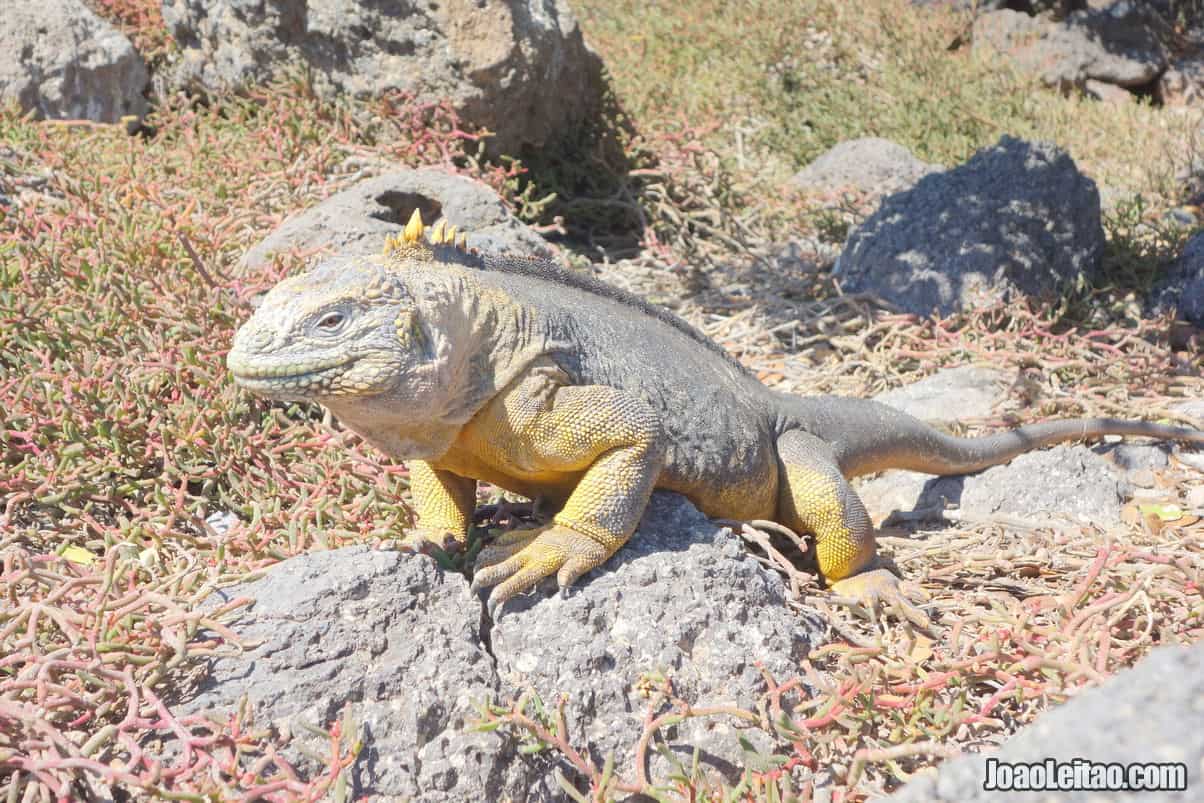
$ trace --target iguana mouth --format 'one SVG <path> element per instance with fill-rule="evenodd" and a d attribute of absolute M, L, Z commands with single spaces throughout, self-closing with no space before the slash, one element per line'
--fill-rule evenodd
<path fill-rule="evenodd" d="M 265 393 L 276 391 L 302 392 L 316 388 L 327 388 L 336 377 L 341 375 L 357 358 L 340 357 L 302 363 L 256 364 L 245 360 L 232 353 L 227 357 L 227 364 L 238 384 L 254 392 Z"/>

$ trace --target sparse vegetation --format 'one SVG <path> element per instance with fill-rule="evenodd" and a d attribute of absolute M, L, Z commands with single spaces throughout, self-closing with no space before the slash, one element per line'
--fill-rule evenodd
<path fill-rule="evenodd" d="M 869 394 L 949 365 L 980 359 L 1027 376 L 1034 393 L 1019 393 L 985 426 L 1055 415 L 1106 413 L 1170 418 L 1174 399 L 1203 396 L 1200 331 L 1143 316 L 1135 302 L 1191 230 L 1166 223 L 1165 212 L 1181 202 L 1175 176 L 1192 157 L 1199 114 L 1060 97 L 960 47 L 965 18 L 913 9 L 903 0 L 764 0 L 743 4 L 579 0 L 573 5 L 611 73 L 617 101 L 605 133 L 575 144 L 580 158 L 486 164 L 450 109 L 402 97 L 333 105 L 315 101 L 298 80 L 200 106 L 172 97 L 150 115 L 153 136 L 129 137 L 122 127 L 30 122 L 11 109 L 0 113 L 0 192 L 15 202 L 0 208 L 0 785 L 9 800 L 71 800 L 112 783 L 138 799 L 342 799 L 358 742 L 353 722 L 331 722 L 326 772 L 301 780 L 277 753 L 278 737 L 243 716 L 222 723 L 176 718 L 166 702 L 194 659 L 237 643 L 216 612 L 198 607 L 211 591 L 306 550 L 388 540 L 409 523 L 405 473 L 314 408 L 265 404 L 235 390 L 225 374 L 224 353 L 252 298 L 297 266 L 287 260 L 252 276 L 238 270 L 238 256 L 281 220 L 361 177 L 364 161 L 442 165 L 489 182 L 527 222 L 546 227 L 579 255 L 610 260 L 605 276 L 675 308 L 730 348 L 767 383 L 793 391 Z M 819 786 L 853 801 L 884 791 L 953 750 L 998 742 L 1042 711 L 1163 644 L 1196 641 L 1203 635 L 1204 526 L 1180 498 L 1190 469 L 1179 464 L 1154 480 L 1162 499 L 1131 508 L 1124 532 L 1063 531 L 1037 523 L 949 518 L 940 530 L 884 540 L 907 575 L 933 594 L 939 638 L 867 623 L 837 609 L 838 643 L 819 649 L 794 677 L 772 679 L 760 711 L 713 711 L 673 696 L 671 677 L 653 682 L 644 752 L 674 716 L 724 715 L 775 735 L 778 753 L 749 753 L 745 781 L 732 790 L 683 766 L 670 787 L 654 789 L 639 767 L 592 767 L 564 739 L 554 712 L 531 713 L 527 701 L 482 709 L 482 726 L 509 729 L 532 749 L 562 752 L 567 782 L 582 800 L 607 800 L 637 789 L 667 800 L 807 800 Z M 952 165 L 1005 133 L 1057 141 L 1093 177 L 1123 198 L 1108 216 L 1108 279 L 1056 309 L 1016 306 L 922 321 L 840 294 L 822 266 L 780 267 L 772 259 L 790 238 L 839 235 L 859 211 L 795 199 L 779 189 L 790 174 L 836 141 L 869 134 L 895 139 L 925 159 Z M 151 0 L 95 0 L 93 7 L 119 22 L 153 63 L 172 47 Z M 793 565 L 762 556 L 799 583 L 798 604 L 830 605 Z M 155 747 L 170 741 L 181 747 L 161 764 Z"/>

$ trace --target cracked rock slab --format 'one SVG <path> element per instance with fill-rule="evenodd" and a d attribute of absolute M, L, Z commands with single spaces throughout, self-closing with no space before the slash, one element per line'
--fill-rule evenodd
<path fill-rule="evenodd" d="M 915 383 L 879 394 L 874 399 L 930 423 L 951 423 L 959 420 L 989 416 L 1004 396 L 1001 388 L 1005 378 L 1002 372 L 981 366 L 966 365 L 942 370 Z"/>
<path fill-rule="evenodd" d="M 601 569 L 594 572 L 565 598 L 536 593 L 510 602 L 492 632 L 492 644 L 502 685 L 516 695 L 530 687 L 548 702 L 568 694 L 569 730 L 575 745 L 590 745 L 599 767 L 612 750 L 619 766 L 630 766 L 649 700 L 640 691 L 641 678 L 657 672 L 669 677 L 677 694 L 697 706 L 732 705 L 754 708 L 766 685 L 756 664 L 760 662 L 780 683 L 799 674 L 799 661 L 825 639 L 818 617 L 803 618 L 785 607 L 786 589 L 780 576 L 768 571 L 746 554 L 737 536 L 722 531 L 681 496 L 657 492 L 634 538 Z M 700 748 L 703 766 L 731 778 L 738 778 L 741 732 L 730 717 L 690 720 L 663 733 L 677 756 L 688 765 L 695 745 Z M 666 776 L 660 757 L 653 760 L 653 782 Z"/>
<path fill-rule="evenodd" d="M 442 572 L 430 558 L 357 546 L 300 556 L 274 566 L 263 579 L 224 590 L 223 597 L 250 596 L 257 601 L 228 625 L 245 640 L 262 642 L 248 653 L 213 659 L 198 694 L 181 705 L 181 713 L 228 712 L 247 694 L 259 723 L 269 722 L 323 754 L 328 746 L 313 742 L 301 723 L 322 727 L 337 719 L 347 703 L 362 726 L 365 746 L 353 770 L 355 793 L 419 801 L 497 800 L 524 791 L 538 780 L 529 764 L 519 759 L 503 735 L 471 732 L 464 725 L 476 713 L 472 703 L 497 697 L 499 690 L 491 659 L 481 641 L 481 607 L 462 576 Z M 311 761 L 294 750 L 303 770 Z"/>
<path fill-rule="evenodd" d="M 888 800 L 897 803 L 973 803 L 1005 799 L 1019 803 L 1043 803 L 1050 800 L 1084 803 L 1107 800 L 1158 803 L 1198 801 L 1204 778 L 1204 730 L 1198 726 L 1204 718 L 1204 643 L 1191 646 L 1166 646 L 1157 648 L 1134 667 L 1119 673 L 1097 688 L 1088 690 L 1044 715 L 1015 735 L 997 751 L 960 757 L 941 766 L 935 776 L 919 776 Z M 984 790 L 988 758 L 1011 763 L 1040 763 L 1050 758 L 1066 763 L 1078 758 L 1101 763 L 1162 762 L 1183 764 L 1186 768 L 1186 791 L 1010 791 Z"/>
<path fill-rule="evenodd" d="M 955 507 L 966 513 L 981 516 L 1001 515 L 1053 526 L 1091 525 L 1105 527 L 1119 525 L 1121 509 L 1131 490 L 1121 470 L 1113 461 L 1083 445 L 1059 445 L 1018 456 L 1010 462 L 971 475 L 939 477 L 908 471 L 892 470 L 857 484 L 857 489 L 872 517 L 877 521 L 893 512 Z"/>
<path fill-rule="evenodd" d="M 255 269 L 269 262 L 274 255 L 292 251 L 303 254 L 335 253 L 341 256 L 379 254 L 387 235 L 399 234 L 416 208 L 428 225 L 442 218 L 467 234 L 468 246 L 488 252 L 553 258 L 553 254 L 543 238 L 513 217 L 495 192 L 481 182 L 433 168 L 397 171 L 366 180 L 331 196 L 313 207 L 290 217 L 266 237 L 246 252 L 242 260 L 244 268 Z"/>
<path fill-rule="evenodd" d="M 647 702 L 639 686 L 642 677 L 661 672 L 673 681 L 675 692 L 694 703 L 754 706 L 765 688 L 758 661 L 781 682 L 799 674 L 799 662 L 827 631 L 816 617 L 804 618 L 786 608 L 784 582 L 746 554 L 737 537 L 723 531 L 677 494 L 656 493 L 634 539 L 601 568 L 581 579 L 566 599 L 537 592 L 509 602 L 499 623 L 488 621 L 481 597 L 470 592 L 465 577 L 443 571 L 428 557 L 357 546 L 299 556 L 272 567 L 262 579 L 223 590 L 217 602 L 244 595 L 257 601 L 226 624 L 253 646 L 248 652 L 209 659 L 201 684 L 176 709 L 177 713 L 229 713 L 246 694 L 260 724 L 270 724 L 321 752 L 302 725 L 329 726 L 350 703 L 354 720 L 363 724 L 363 749 L 353 771 L 353 792 L 376 800 L 430 802 L 481 800 L 541 803 L 564 800 L 553 771 L 572 777 L 571 767 L 550 753 L 523 756 L 505 730 L 477 734 L 469 728 L 481 701 L 511 702 L 533 688 L 551 709 L 562 692 L 569 695 L 570 736 L 575 747 L 591 746 L 599 767 L 610 749 L 627 758 L 640 735 Z M 688 722 L 661 732 L 687 764 L 697 744 L 704 766 L 734 778 L 741 756 L 735 724 L 729 717 Z M 318 769 L 292 746 L 286 754 L 304 773 Z M 665 777 L 658 758 L 653 763 L 654 777 Z"/>

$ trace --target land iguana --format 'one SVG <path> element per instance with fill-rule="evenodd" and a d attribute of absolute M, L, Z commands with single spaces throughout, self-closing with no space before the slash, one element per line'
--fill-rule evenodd
<path fill-rule="evenodd" d="M 884 604 L 918 622 L 926 620 L 877 555 L 871 520 L 847 478 L 892 467 L 942 475 L 972 473 L 1048 444 L 1115 434 L 1204 443 L 1204 431 L 1115 419 L 1058 420 L 977 438 L 951 437 L 902 412 L 869 400 L 832 396 L 798 397 L 768 389 L 716 344 L 674 315 L 619 289 L 538 259 L 483 256 L 442 223 L 425 228 L 417 211 L 400 236 L 389 238 L 380 256 L 331 258 L 308 273 L 280 281 L 236 335 L 227 362 L 238 384 L 266 398 L 316 401 L 390 457 L 407 461 L 419 527 L 403 539 L 408 547 L 466 541 L 479 481 L 560 507 L 548 525 L 505 533 L 483 549 L 476 562 L 473 587 L 491 587 L 490 611 L 554 573 L 562 589 L 607 560 L 632 536 L 655 487 L 682 493 L 710 517 L 770 520 L 813 536 L 819 571 L 834 591 L 875 607 Z"/>

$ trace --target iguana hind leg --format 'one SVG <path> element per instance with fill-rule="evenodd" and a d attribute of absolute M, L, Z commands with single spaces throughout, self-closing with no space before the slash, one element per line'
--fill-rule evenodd
<path fill-rule="evenodd" d="M 604 562 L 628 540 L 639 522 L 664 463 L 665 444 L 659 417 L 647 403 L 621 390 L 604 386 L 564 386 L 555 371 L 534 371 L 510 391 L 494 401 L 473 423 L 470 436 L 488 441 L 474 451 L 492 454 L 499 470 L 522 479 L 577 474 L 580 478 L 551 524 L 534 531 L 513 531 L 478 557 L 473 588 L 496 586 L 488 599 L 491 611 L 518 593 L 530 589 L 543 578 L 555 574 L 562 588 Z"/>
<path fill-rule="evenodd" d="M 877 555 L 872 524 L 863 504 L 841 472 L 831 448 L 826 442 L 805 432 L 791 431 L 778 438 L 779 484 L 778 520 L 791 528 L 813 533 L 820 572 L 837 594 L 854 598 L 875 610 L 884 605 L 896 610 L 913 623 L 927 625 L 928 617 L 909 600 L 899 587 L 899 579 L 881 564 Z"/>

